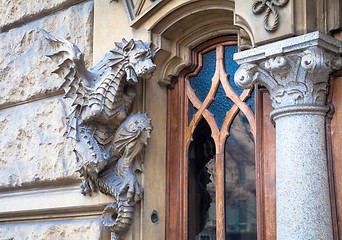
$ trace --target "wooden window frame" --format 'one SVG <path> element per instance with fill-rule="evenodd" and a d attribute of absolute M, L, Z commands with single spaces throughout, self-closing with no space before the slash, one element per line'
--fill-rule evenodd
<path fill-rule="evenodd" d="M 192 65 L 181 72 L 178 78 L 173 78 L 171 85 L 168 86 L 167 95 L 167 152 L 166 175 L 166 234 L 165 239 L 170 240 L 187 240 L 188 234 L 188 174 L 187 149 L 190 136 L 186 135 L 188 124 L 188 101 L 186 95 L 185 79 L 188 74 L 193 72 L 201 66 L 197 58 L 198 54 L 203 51 L 208 52 L 223 42 L 228 42 L 232 45 L 237 45 L 237 40 L 236 36 L 224 36 L 205 42 L 191 52 L 193 61 Z M 258 239 L 272 240 L 276 240 L 275 189 L 275 129 L 273 124 L 268 115 L 272 109 L 267 90 L 256 85 L 255 88 L 255 123 L 256 127 L 255 132 L 255 143 L 257 198 Z M 225 232 L 225 203 L 217 201 L 216 206 L 217 215 L 222 214 L 221 222 L 217 222 L 217 239 L 224 240 Z M 217 176 L 223 176 L 216 184 L 222 190 L 220 194 L 224 194 L 224 160 L 220 162 L 222 166 L 216 164 Z"/>
<path fill-rule="evenodd" d="M 333 235 L 335 240 L 340 239 L 340 233 L 342 230 L 342 195 L 339 190 L 342 186 L 342 179 L 338 176 L 341 176 L 342 172 L 342 157 L 340 153 L 340 149 L 342 144 L 340 137 L 333 133 L 335 132 L 340 133 L 342 130 L 341 126 L 342 121 L 341 102 L 340 104 L 342 98 L 341 94 L 342 84 L 342 70 L 339 71 L 336 71 L 330 75 L 329 88 L 329 93 L 327 99 L 327 104 L 330 108 L 326 116 L 326 135 L 327 157 L 328 178 L 329 182 L 329 190 L 331 203 L 331 207 L 333 230 Z"/>

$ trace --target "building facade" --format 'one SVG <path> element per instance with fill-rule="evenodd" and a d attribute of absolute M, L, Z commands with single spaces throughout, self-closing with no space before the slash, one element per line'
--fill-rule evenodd
<path fill-rule="evenodd" d="M 0 1 L 0 177 L 0 239 L 140 239 L 147 240 L 278 239 L 339 239 L 342 234 L 341 157 L 341 87 L 342 51 L 341 18 L 342 2 L 338 0 L 199 0 L 111 0 L 77 1 L 66 0 L 40 1 Z"/>

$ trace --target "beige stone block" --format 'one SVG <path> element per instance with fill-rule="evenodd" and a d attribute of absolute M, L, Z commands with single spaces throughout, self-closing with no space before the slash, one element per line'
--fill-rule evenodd
<path fill-rule="evenodd" d="M 0 226 L 0 233 L 1 239 L 24 240 L 49 240 L 56 239 L 63 240 L 61 239 L 74 240 L 106 240 L 110 239 L 110 234 L 102 225 L 100 220 L 77 220 L 69 221 L 71 220 L 63 222 L 64 221 L 50 222 L 40 222 L 20 224 L 17 223 L 5 225 Z"/>
<path fill-rule="evenodd" d="M 16 24 L 16 25 L 21 24 L 35 18 L 39 18 L 39 15 L 45 15 L 52 11 L 57 11 L 67 7 L 73 5 L 78 2 L 82 2 L 82 0 L 75 1 L 73 0 L 40 0 L 39 2 L 30 0 L 15 0 L 17 1 L 9 0 L 0 0 L 0 20 L 1 18 L 0 26 L 0 30 L 9 26 Z"/>
<path fill-rule="evenodd" d="M 67 128 L 66 117 L 69 112 L 68 106 L 62 98 L 20 106 L 14 109 L 0 112 L 0 149 L 0 187 L 20 186 L 34 182 L 47 182 L 64 179 L 78 179 L 78 174 L 74 173 L 75 167 L 75 157 L 70 139 L 65 139 L 65 133 Z"/>
<path fill-rule="evenodd" d="M 59 89 L 63 81 L 57 74 L 51 74 L 56 66 L 45 54 L 49 53 L 50 47 L 40 32 L 39 28 L 43 28 L 55 36 L 64 37 L 75 43 L 85 55 L 85 59 L 88 67 L 92 65 L 92 36 L 93 32 L 92 28 L 93 20 L 93 2 L 88 2 L 83 4 L 77 5 L 59 13 L 30 23 L 24 26 L 0 34 L 0 108 L 7 105 L 12 105 L 18 102 L 25 101 L 50 94 Z"/>

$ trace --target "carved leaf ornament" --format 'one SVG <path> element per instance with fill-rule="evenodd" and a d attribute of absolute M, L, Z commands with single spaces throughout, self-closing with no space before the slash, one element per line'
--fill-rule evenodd
<path fill-rule="evenodd" d="M 252 8 L 252 10 L 254 14 L 259 14 L 263 12 L 265 8 L 267 10 L 266 11 L 263 22 L 264 27 L 266 31 L 270 32 L 274 32 L 278 28 L 280 19 L 278 11 L 275 7 L 283 7 L 287 4 L 289 0 L 285 0 L 281 1 L 277 0 L 257 0 L 253 3 Z M 274 16 L 274 23 L 270 26 L 268 23 L 271 12 Z"/>
<path fill-rule="evenodd" d="M 68 133 L 67 137 L 72 139 L 76 156 L 76 169 L 83 181 L 81 185 L 81 194 L 90 194 L 98 190 L 103 193 L 111 196 L 116 200 L 104 209 L 102 217 L 104 226 L 112 231 L 112 239 L 121 239 L 133 221 L 133 211 L 135 203 L 143 199 L 143 190 L 136 178 L 134 172 L 141 169 L 141 165 L 143 158 L 143 149 L 147 145 L 152 129 L 151 121 L 146 114 L 138 113 L 127 116 L 136 93 L 133 85 L 137 83 L 139 79 L 150 79 L 156 67 L 152 61 L 154 54 L 150 48 L 151 42 L 146 43 L 141 41 L 125 40 L 119 43 L 115 43 L 115 47 L 93 68 L 89 70 L 85 69 L 84 55 L 77 46 L 65 39 L 52 36 L 42 29 L 42 33 L 53 50 L 47 55 L 57 66 L 55 72 L 65 81 L 62 85 L 65 91 L 65 98 L 72 99 L 73 112 L 68 116 Z"/>
<path fill-rule="evenodd" d="M 272 102 L 272 107 L 277 108 L 291 105 L 306 104 L 313 104 L 324 105 L 328 88 L 328 75 L 335 69 L 340 69 L 341 62 L 336 60 L 332 55 L 317 47 L 313 47 L 297 54 L 291 54 L 284 56 L 279 56 L 275 58 L 271 58 L 258 64 L 243 64 L 236 73 L 235 78 L 235 84 L 242 88 L 248 88 L 257 83 L 268 88 Z"/>

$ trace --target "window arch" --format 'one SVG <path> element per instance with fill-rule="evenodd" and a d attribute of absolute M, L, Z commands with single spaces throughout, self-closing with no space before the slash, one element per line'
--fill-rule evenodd
<path fill-rule="evenodd" d="M 269 113 L 271 109 L 266 90 L 257 88 L 245 90 L 238 89 L 233 82 L 234 74 L 238 66 L 232 59 L 232 54 L 237 51 L 237 38 L 233 36 L 225 36 L 208 41 L 195 48 L 192 53 L 192 66 L 183 70 L 178 78 L 174 78 L 168 90 L 168 145 L 167 168 L 167 200 L 166 239 L 193 239 L 208 226 L 202 223 L 209 208 L 215 208 L 215 219 L 212 224 L 215 234 L 202 235 L 204 239 L 212 239 L 212 235 L 217 239 L 235 239 L 227 237 L 233 236 L 234 230 L 228 228 L 231 218 L 225 215 L 230 212 L 225 203 L 229 202 L 231 209 L 236 208 L 235 204 L 241 204 L 239 213 L 235 213 L 240 220 L 237 230 L 248 232 L 257 232 L 259 239 L 276 239 L 262 236 L 275 236 L 275 171 L 271 172 L 275 166 L 269 163 L 275 158 L 274 149 L 274 127 L 265 115 Z M 255 163 L 251 164 L 248 160 L 239 162 L 239 157 L 233 157 L 230 153 L 230 159 L 234 161 L 240 183 L 246 187 L 246 167 L 249 181 L 251 173 L 255 168 L 254 187 L 248 190 L 254 193 L 254 208 L 255 216 L 258 220 L 258 225 L 252 221 L 247 222 L 246 211 L 250 212 L 250 201 L 253 197 L 240 197 L 236 195 L 238 201 L 228 201 L 229 189 L 226 188 L 229 184 L 228 171 L 224 166 L 231 164 L 227 156 L 233 138 L 234 128 L 238 128 L 240 123 L 240 128 L 245 128 L 245 139 L 253 143 L 253 150 L 248 149 L 248 155 L 255 155 Z M 213 184 L 206 179 L 211 173 L 211 178 L 215 178 L 215 188 L 209 196 L 209 191 L 202 191 L 209 185 L 213 189 Z M 211 158 L 215 160 L 214 169 L 204 168 L 209 163 L 213 166 Z M 266 204 L 271 206 L 272 211 L 264 209 Z M 266 149 L 265 141 L 271 138 Z M 214 200 L 210 205 L 204 201 Z M 245 151 L 240 149 L 240 156 Z M 230 130 L 232 135 L 228 138 Z M 249 106 L 253 105 L 254 110 Z"/>

